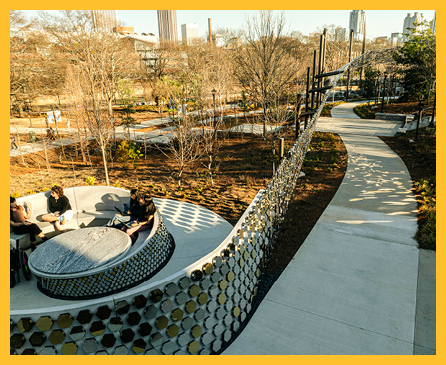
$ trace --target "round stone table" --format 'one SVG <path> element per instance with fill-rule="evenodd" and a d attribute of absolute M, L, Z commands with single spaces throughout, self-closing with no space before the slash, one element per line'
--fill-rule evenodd
<path fill-rule="evenodd" d="M 42 274 L 56 275 L 72 274 L 94 269 L 105 264 L 110 264 L 117 259 L 131 247 L 131 238 L 124 232 L 114 228 L 104 227 L 90 227 L 67 232 L 50 239 L 38 247 L 29 257 L 29 266 L 31 271 L 38 276 L 42 276 Z"/>

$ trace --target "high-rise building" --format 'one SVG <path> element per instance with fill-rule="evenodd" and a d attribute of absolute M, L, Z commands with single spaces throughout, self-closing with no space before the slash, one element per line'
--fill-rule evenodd
<path fill-rule="evenodd" d="M 434 18 L 431 23 L 430 27 L 431 27 L 433 33 L 436 34 L 436 10 L 434 13 Z"/>
<path fill-rule="evenodd" d="M 182 42 L 189 45 L 195 41 L 199 38 L 198 24 L 194 23 L 187 23 L 181 25 L 182 37 Z"/>
<path fill-rule="evenodd" d="M 161 43 L 167 42 L 171 42 L 178 43 L 177 19 L 176 18 L 176 10 L 157 10 L 158 20 L 159 38 Z"/>
<path fill-rule="evenodd" d="M 350 12 L 349 29 L 353 29 L 353 37 L 358 39 L 359 38 L 363 39 L 361 38 L 363 37 L 365 33 L 366 19 L 365 11 L 363 10 L 354 10 Z M 362 37 L 360 36 L 357 35 L 362 35 Z"/>
<path fill-rule="evenodd" d="M 95 29 L 98 30 L 112 31 L 114 27 L 118 26 L 118 16 L 116 10 L 91 10 L 92 14 L 93 24 Z"/>
<path fill-rule="evenodd" d="M 412 33 L 408 30 L 411 29 L 415 29 L 416 32 L 419 28 L 414 25 L 415 22 L 419 23 L 421 20 L 421 15 L 419 12 L 415 12 L 413 17 L 411 13 L 408 13 L 404 20 L 402 33 L 404 34 L 404 41 L 408 40 L 408 35 Z"/>

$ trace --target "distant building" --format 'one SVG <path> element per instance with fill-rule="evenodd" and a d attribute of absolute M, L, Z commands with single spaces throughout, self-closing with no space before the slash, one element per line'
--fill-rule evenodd
<path fill-rule="evenodd" d="M 161 43 L 168 42 L 172 42 L 176 44 L 178 43 L 178 36 L 177 25 L 176 10 L 157 10 L 158 20 L 159 35 L 159 39 Z"/>
<path fill-rule="evenodd" d="M 224 47 L 225 45 L 224 39 L 222 35 L 217 33 L 212 36 L 213 44 L 218 47 Z"/>
<path fill-rule="evenodd" d="M 362 40 L 365 33 L 366 19 L 365 11 L 363 10 L 354 10 L 350 12 L 349 29 L 353 29 L 353 35 L 354 39 L 360 39 Z M 362 35 L 363 36 L 358 36 L 358 35 Z"/>
<path fill-rule="evenodd" d="M 97 30 L 107 31 L 111 31 L 119 25 L 117 11 L 115 10 L 91 10 L 94 28 Z"/>
<path fill-rule="evenodd" d="M 348 35 L 347 37 L 348 32 L 346 28 L 338 27 L 335 30 L 335 40 L 338 41 L 346 41 L 348 37 Z"/>
<path fill-rule="evenodd" d="M 434 18 L 431 23 L 430 27 L 433 33 L 436 34 L 436 10 L 434 13 Z"/>
<path fill-rule="evenodd" d="M 199 38 L 199 35 L 198 24 L 194 23 L 187 23 L 181 25 L 182 39 L 183 44 L 185 44 L 189 45 L 193 43 Z"/>
<path fill-rule="evenodd" d="M 392 46 L 396 46 L 400 44 L 404 43 L 404 37 L 403 33 L 391 33 L 390 42 L 390 43 Z"/>
<path fill-rule="evenodd" d="M 408 35 L 412 33 L 408 30 L 411 29 L 415 29 L 415 33 L 416 32 L 418 31 L 418 27 L 415 27 L 414 23 L 417 22 L 419 23 L 421 20 L 421 15 L 419 12 L 415 12 L 413 17 L 411 13 L 408 13 L 404 20 L 402 33 L 404 34 L 404 41 L 408 40 Z"/>

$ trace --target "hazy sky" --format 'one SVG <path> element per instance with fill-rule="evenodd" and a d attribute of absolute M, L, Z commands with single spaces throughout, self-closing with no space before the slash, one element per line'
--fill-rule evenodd
<path fill-rule="evenodd" d="M 215 31 L 218 27 L 239 28 L 244 22 L 245 16 L 253 13 L 253 10 L 177 10 L 177 26 L 180 40 L 181 38 L 181 24 L 190 23 L 197 23 L 199 27 L 199 35 L 204 37 L 208 29 L 208 18 L 212 19 L 212 30 Z M 285 16 L 291 30 L 299 31 L 306 35 L 325 25 L 333 25 L 345 28 L 349 27 L 349 18 L 350 10 L 285 10 Z M 434 10 L 366 10 L 367 28 L 367 35 L 372 37 L 387 36 L 394 32 L 402 32 L 404 19 L 408 13 L 413 13 L 417 11 L 423 14 L 425 19 L 432 20 L 434 16 Z M 158 36 L 157 14 L 155 10 L 118 10 L 118 18 L 124 22 L 128 26 L 133 26 L 136 33 L 152 33 Z M 34 14 L 34 10 L 28 12 Z M 280 12 L 276 9 L 274 12 Z"/>

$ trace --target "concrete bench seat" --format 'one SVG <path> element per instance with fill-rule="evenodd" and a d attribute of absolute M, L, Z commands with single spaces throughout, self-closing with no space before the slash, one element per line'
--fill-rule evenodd
<path fill-rule="evenodd" d="M 68 197 L 73 211 L 73 217 L 66 225 L 66 230 L 76 229 L 93 226 L 98 226 L 105 225 L 109 219 L 113 217 L 116 213 L 115 207 L 122 208 L 124 202 L 128 204 L 130 197 L 129 191 L 120 188 L 100 186 L 80 186 L 82 187 L 64 188 L 64 195 Z M 50 191 L 24 196 L 17 199 L 17 204 L 22 205 L 26 202 L 30 202 L 32 206 L 32 214 L 29 221 L 37 224 L 48 237 L 58 234 L 53 224 L 42 220 L 42 216 L 49 212 L 48 205 L 48 199 L 52 191 Z M 10 232 L 10 238 L 19 242 L 19 246 L 23 249 L 29 249 L 30 245 L 29 234 L 15 234 L 11 227 Z"/>

